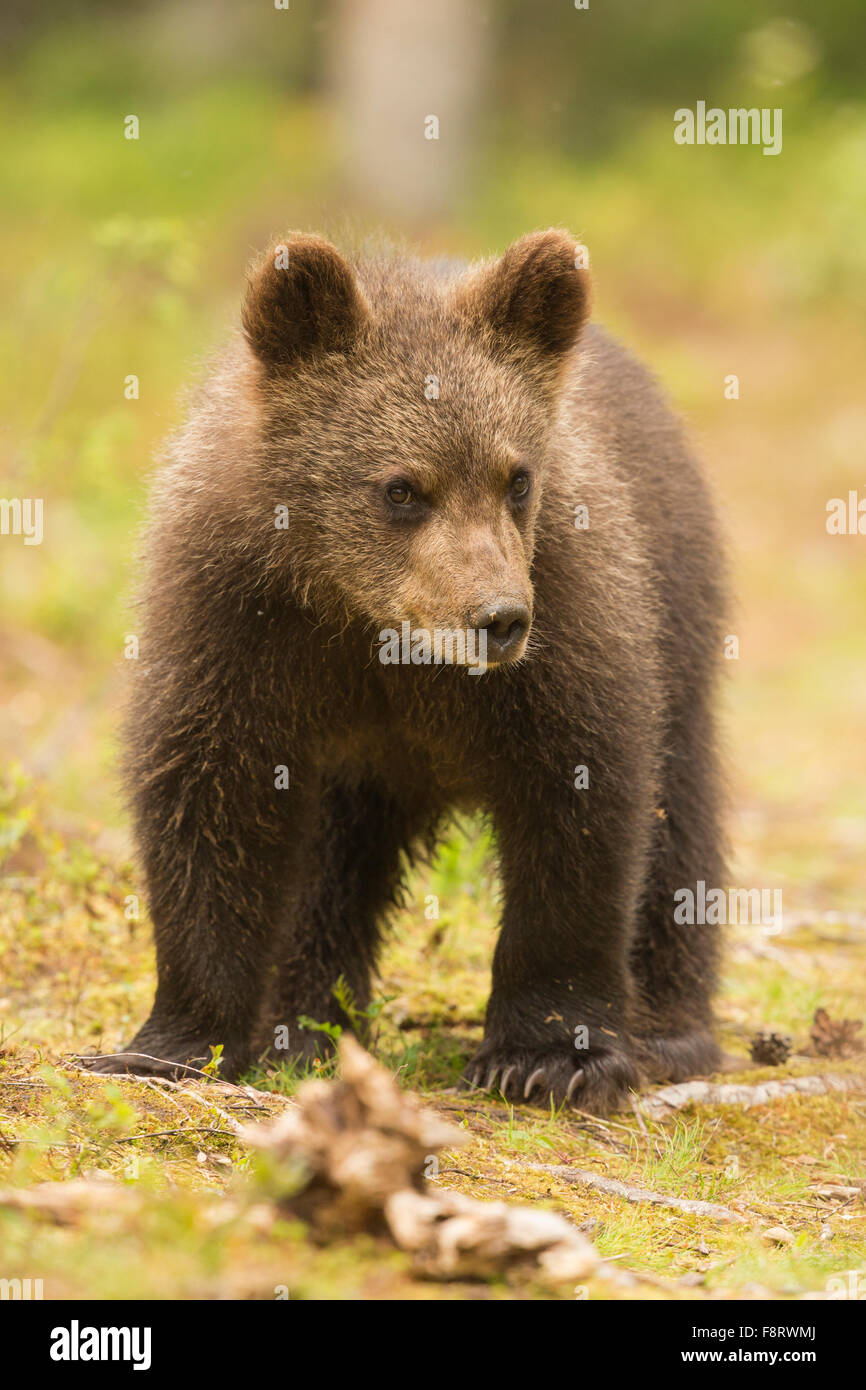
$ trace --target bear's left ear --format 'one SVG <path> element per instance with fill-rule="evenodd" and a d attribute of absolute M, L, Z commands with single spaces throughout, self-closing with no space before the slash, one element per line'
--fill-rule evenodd
<path fill-rule="evenodd" d="M 369 309 L 351 266 L 330 243 L 316 236 L 295 236 L 271 250 L 251 276 L 242 312 L 243 329 L 253 351 L 269 369 L 279 369 L 318 352 L 338 352 L 351 350 L 369 319 Z"/>
<path fill-rule="evenodd" d="M 588 315 L 590 299 L 589 274 L 585 264 L 586 251 L 566 231 L 551 229 L 530 234 L 513 243 L 499 260 L 482 266 L 458 288 L 458 306 L 491 340 L 491 348 L 529 350 L 554 365 L 572 347 Z"/>

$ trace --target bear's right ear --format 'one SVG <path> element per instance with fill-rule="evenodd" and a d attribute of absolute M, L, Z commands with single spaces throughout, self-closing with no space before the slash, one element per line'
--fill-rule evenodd
<path fill-rule="evenodd" d="M 585 250 L 567 232 L 553 228 L 525 236 L 511 245 L 499 259 L 479 266 L 458 289 L 458 307 L 485 336 L 493 352 L 530 354 L 539 365 L 557 368 L 573 345 L 589 313 L 590 289 Z"/>
<path fill-rule="evenodd" d="M 369 317 L 369 309 L 352 269 L 331 244 L 316 236 L 297 236 L 274 248 L 251 276 L 242 312 L 242 323 L 248 343 L 265 366 L 275 370 L 291 365 L 294 361 L 317 352 L 346 352 L 354 345 Z"/>

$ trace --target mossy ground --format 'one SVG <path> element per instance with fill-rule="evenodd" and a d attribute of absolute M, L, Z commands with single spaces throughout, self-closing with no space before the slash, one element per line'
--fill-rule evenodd
<path fill-rule="evenodd" d="M 330 120 L 314 99 L 274 78 L 189 77 L 158 64 L 145 82 L 139 45 L 106 13 L 97 45 L 89 22 L 48 35 L 3 79 L 0 106 L 14 130 L 4 174 L 9 213 L 0 232 L 0 288 L 10 311 L 0 333 L 5 495 L 45 499 L 45 542 L 36 548 L 1 539 L 0 748 L 5 764 L 0 823 L 0 1186 L 19 1190 L 103 1172 L 117 1180 L 101 1212 L 60 1223 L 29 1211 L 0 1208 L 0 1278 L 43 1278 L 46 1297 L 246 1297 L 409 1298 L 574 1297 L 574 1291 L 521 1284 L 439 1285 L 414 1279 L 404 1257 L 370 1239 L 316 1248 L 296 1225 L 265 1229 L 242 1199 L 256 1179 L 227 1119 L 268 1114 L 294 1078 L 256 1076 L 271 1094 L 230 1098 L 203 1082 L 185 1094 L 85 1076 L 63 1065 L 70 1052 L 116 1047 L 146 1015 L 155 982 L 149 924 L 115 784 L 117 710 L 137 567 L 135 535 L 153 450 L 182 413 L 177 398 L 235 310 L 245 260 L 278 228 L 338 225 L 344 214 Z M 858 1019 L 866 1013 L 866 939 L 853 918 L 866 909 L 866 684 L 862 641 L 866 586 L 862 537 L 826 534 L 826 501 L 862 487 L 864 257 L 863 110 L 785 106 L 785 156 L 765 161 L 753 149 L 683 150 L 672 145 L 668 113 L 649 113 L 606 159 L 582 165 L 516 136 L 492 144 L 450 223 L 413 230 L 429 252 L 477 256 L 537 226 L 568 225 L 592 247 L 597 314 L 650 362 L 687 416 L 719 497 L 732 555 L 738 659 L 727 663 L 726 720 L 735 885 L 783 888 L 786 914 L 838 912 L 839 921 L 781 933 L 728 930 L 719 1015 L 724 1044 L 752 1079 L 746 1041 L 764 1023 L 805 1042 L 815 1007 Z M 866 1100 L 853 1094 L 783 1100 L 754 1110 L 704 1109 L 643 1127 L 630 1112 L 603 1123 L 455 1093 L 457 1079 L 480 1034 L 498 911 L 490 843 L 472 825 L 450 836 L 436 865 L 414 876 L 383 960 L 377 1050 L 403 1081 L 464 1126 L 469 1143 L 442 1161 L 441 1181 L 476 1196 L 549 1203 L 585 1224 L 613 1264 L 645 1278 L 630 1288 L 594 1280 L 591 1297 L 795 1296 L 866 1266 L 864 1201 L 818 1197 L 815 1184 L 860 1185 L 866 1175 Z M 664 1193 L 715 1200 L 748 1218 L 724 1223 L 603 1195 L 520 1166 L 530 1162 L 577 1165 Z M 120 117 L 135 90 L 148 103 L 140 143 L 124 142 Z M 859 1064 L 793 1059 L 779 1073 L 854 1070 Z M 792 1242 L 770 1246 L 760 1232 L 783 1225 Z M 140 377 L 139 399 L 123 397 L 127 373 Z M 739 376 L 739 398 L 725 397 L 728 374 Z M 142 898 L 137 921 L 124 915 L 132 895 Z"/>
<path fill-rule="evenodd" d="M 413 1277 L 408 1259 L 372 1237 L 316 1247 L 299 1223 L 258 1221 L 256 1165 L 230 1126 L 278 1113 L 300 1078 L 287 1069 L 257 1068 L 246 1091 L 227 1092 L 205 1081 L 170 1090 L 140 1082 L 94 1079 L 63 1062 L 72 1051 L 115 1047 L 147 1011 L 155 973 L 147 924 L 124 919 L 124 904 L 136 886 L 131 869 L 43 830 L 38 810 L 21 788 L 3 823 L 10 839 L 20 833 L 12 865 L 27 858 L 27 872 L 7 877 L 0 918 L 5 1028 L 0 1055 L 0 1187 L 9 1188 L 101 1175 L 113 1179 L 98 1210 L 67 1219 L 0 1207 L 3 1277 L 42 1278 L 46 1297 L 127 1298 L 259 1297 L 330 1298 L 570 1297 L 575 1290 L 540 1288 L 524 1281 L 440 1285 Z M 496 918 L 496 889 L 490 843 L 478 826 L 454 830 L 435 865 L 414 874 L 383 960 L 381 994 L 387 1000 L 373 1024 L 375 1051 L 402 1080 L 466 1132 L 466 1145 L 441 1156 L 439 1182 L 479 1198 L 549 1204 L 587 1229 L 603 1255 L 639 1278 L 629 1289 L 596 1279 L 586 1287 L 590 1297 L 790 1296 L 827 1289 L 827 1278 L 863 1267 L 866 1202 L 818 1196 L 816 1184 L 866 1188 L 866 1092 L 790 1098 L 747 1111 L 725 1106 L 701 1108 L 653 1124 L 627 1112 L 603 1121 L 572 1113 L 508 1106 L 501 1097 L 456 1091 L 459 1075 L 480 1037 Z M 768 940 L 739 929 L 730 941 L 719 1015 L 725 1048 L 743 1063 L 726 1081 L 858 1070 L 858 1062 L 794 1057 L 782 1068 L 754 1068 L 746 1045 L 756 1022 L 769 1022 L 805 1046 L 813 1008 L 824 1003 L 834 1015 L 861 1017 L 866 1011 L 866 936 L 840 922 L 815 940 L 808 929 Z M 741 1224 L 623 1200 L 530 1168 L 531 1164 L 570 1165 L 660 1193 L 714 1202 L 743 1216 Z M 762 1232 L 781 1225 L 791 1244 L 770 1246 Z"/>

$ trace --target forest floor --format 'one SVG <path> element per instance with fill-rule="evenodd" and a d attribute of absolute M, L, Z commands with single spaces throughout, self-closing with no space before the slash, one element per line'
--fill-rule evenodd
<path fill-rule="evenodd" d="M 491 847 L 482 829 L 456 828 L 432 867 L 416 872 L 386 949 L 379 997 L 369 1014 L 373 1049 L 397 1079 L 466 1133 L 462 1148 L 441 1154 L 438 1184 L 481 1199 L 540 1204 L 560 1212 L 590 1235 L 606 1265 L 579 1292 L 591 1298 L 713 1298 L 862 1296 L 866 1242 L 866 1084 L 861 1057 L 804 1056 L 815 1009 L 825 1007 L 833 1020 L 866 1015 L 866 926 L 852 914 L 793 923 L 776 936 L 750 926 L 729 929 L 718 1020 L 730 1067 L 719 1081 L 750 1083 L 807 1076 L 846 1077 L 851 1088 L 820 1095 L 792 1094 L 759 1106 L 692 1104 L 658 1121 L 634 1110 L 601 1121 L 578 1113 L 509 1105 L 499 1095 L 457 1090 L 460 1073 L 480 1039 L 495 930 L 495 884 Z M 263 1176 L 233 1124 L 267 1119 L 288 1105 L 300 1078 L 289 1069 L 257 1068 L 244 1088 L 202 1078 L 171 1089 L 136 1080 L 93 1078 L 70 1063 L 72 1052 L 114 1049 L 146 1014 L 155 977 L 148 926 L 125 918 L 125 904 L 136 888 L 131 868 L 46 829 L 20 787 L 3 811 L 3 833 L 11 854 L 0 907 L 4 1031 L 0 1040 L 0 1242 L 3 1278 L 41 1279 L 45 1298 L 274 1298 L 454 1298 L 574 1298 L 574 1288 L 538 1283 L 530 1275 L 439 1283 L 414 1275 L 410 1259 L 381 1236 L 354 1236 L 317 1246 L 298 1220 L 262 1224 Z M 792 1037 L 794 1052 L 782 1066 L 754 1067 L 748 1045 L 759 1023 Z M 535 1163 L 616 1179 L 638 1193 L 609 1194 L 536 1168 Z M 714 1203 L 722 1213 L 700 1214 L 647 1201 L 646 1194 Z M 95 1200 L 80 1204 L 65 1183 L 85 1179 L 97 1186 Z M 21 1205 L 21 1194 L 36 1192 L 37 1206 Z"/>
<path fill-rule="evenodd" d="M 172 1089 L 77 1072 L 72 1054 L 117 1048 L 147 1015 L 156 976 L 146 906 L 116 791 L 118 705 L 136 567 L 135 538 L 153 452 L 180 415 L 178 395 L 236 310 L 246 259 L 279 226 L 322 228 L 344 207 L 324 116 L 314 102 L 251 82 L 162 91 L 134 161 L 118 131 L 116 95 L 75 76 L 94 45 L 88 30 L 74 54 L 52 45 L 23 68 L 9 97 L 19 134 L 8 150 L 0 289 L 11 310 L 0 330 L 5 495 L 45 499 L 45 543 L 29 548 L 6 536 L 0 548 L 0 756 L 0 1279 L 42 1279 L 45 1298 L 334 1298 L 574 1298 L 575 1290 L 519 1279 L 441 1284 L 418 1278 L 406 1256 L 372 1235 L 316 1246 L 298 1222 L 261 1223 L 262 1173 L 233 1127 L 290 1105 L 298 1077 L 259 1070 L 241 1092 L 204 1079 Z M 727 664 L 725 727 L 731 790 L 732 884 L 784 890 L 784 929 L 728 928 L 717 1018 L 734 1081 L 863 1074 L 863 1057 L 803 1056 L 817 1009 L 836 1021 L 866 1016 L 866 706 L 864 537 L 826 533 L 827 501 L 862 486 L 863 382 L 863 119 L 849 108 L 803 127 L 782 160 L 711 160 L 673 146 L 663 112 L 607 159 L 581 165 L 550 149 L 496 149 L 449 225 L 424 228 L 423 250 L 475 257 L 537 226 L 568 225 L 592 247 L 598 317 L 651 364 L 688 420 L 717 496 L 730 547 L 738 657 Z M 791 1095 L 757 1106 L 696 1104 L 657 1120 L 631 1110 L 604 1121 L 506 1104 L 501 1097 L 455 1090 L 481 1034 L 498 913 L 494 857 L 487 834 L 473 823 L 451 833 L 434 865 L 413 875 L 382 962 L 372 1049 L 404 1085 L 463 1128 L 468 1143 L 440 1160 L 439 1184 L 479 1198 L 549 1205 L 587 1229 L 608 1267 L 631 1277 L 591 1280 L 589 1298 L 855 1297 L 866 1289 L 866 1097 L 860 1089 Z M 711 1201 L 734 1214 L 725 1220 L 575 1184 L 528 1164 L 575 1168 L 670 1198 Z M 792 1036 L 792 1057 L 774 1069 L 751 1064 L 748 1043 L 761 1025 Z M 84 1179 L 102 1195 L 84 1202 L 67 1183 Z M 140 377 L 140 399 L 124 398 L 127 373 Z"/>

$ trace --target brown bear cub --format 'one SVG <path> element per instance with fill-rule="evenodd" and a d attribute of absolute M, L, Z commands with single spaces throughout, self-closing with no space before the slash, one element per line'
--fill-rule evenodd
<path fill-rule="evenodd" d="M 580 249 L 564 231 L 549 230 L 522 238 L 501 257 L 466 270 L 386 252 L 348 259 L 320 238 L 300 235 L 273 249 L 251 277 L 240 333 L 217 368 L 156 483 L 149 533 L 141 653 L 127 735 L 127 775 L 156 934 L 158 986 L 151 1016 L 123 1054 L 94 1061 L 96 1070 L 173 1073 L 223 1044 L 223 1073 L 236 1077 L 282 1024 L 291 1056 L 314 1054 L 320 1035 L 299 1028 L 298 1016 L 348 1024 L 332 990 L 342 975 L 362 1008 L 368 1003 L 383 918 L 400 896 L 401 873 L 414 848 L 430 848 L 450 811 L 482 810 L 495 828 L 505 898 L 483 1040 L 467 1069 L 468 1080 L 517 1100 L 560 1101 L 600 1113 L 620 1105 L 643 1078 L 680 1079 L 717 1065 L 711 1010 L 717 956 L 714 928 L 675 921 L 676 890 L 723 883 L 713 702 L 722 649 L 722 569 L 712 503 L 679 428 L 646 372 L 600 329 L 586 327 L 590 287 Z"/>

